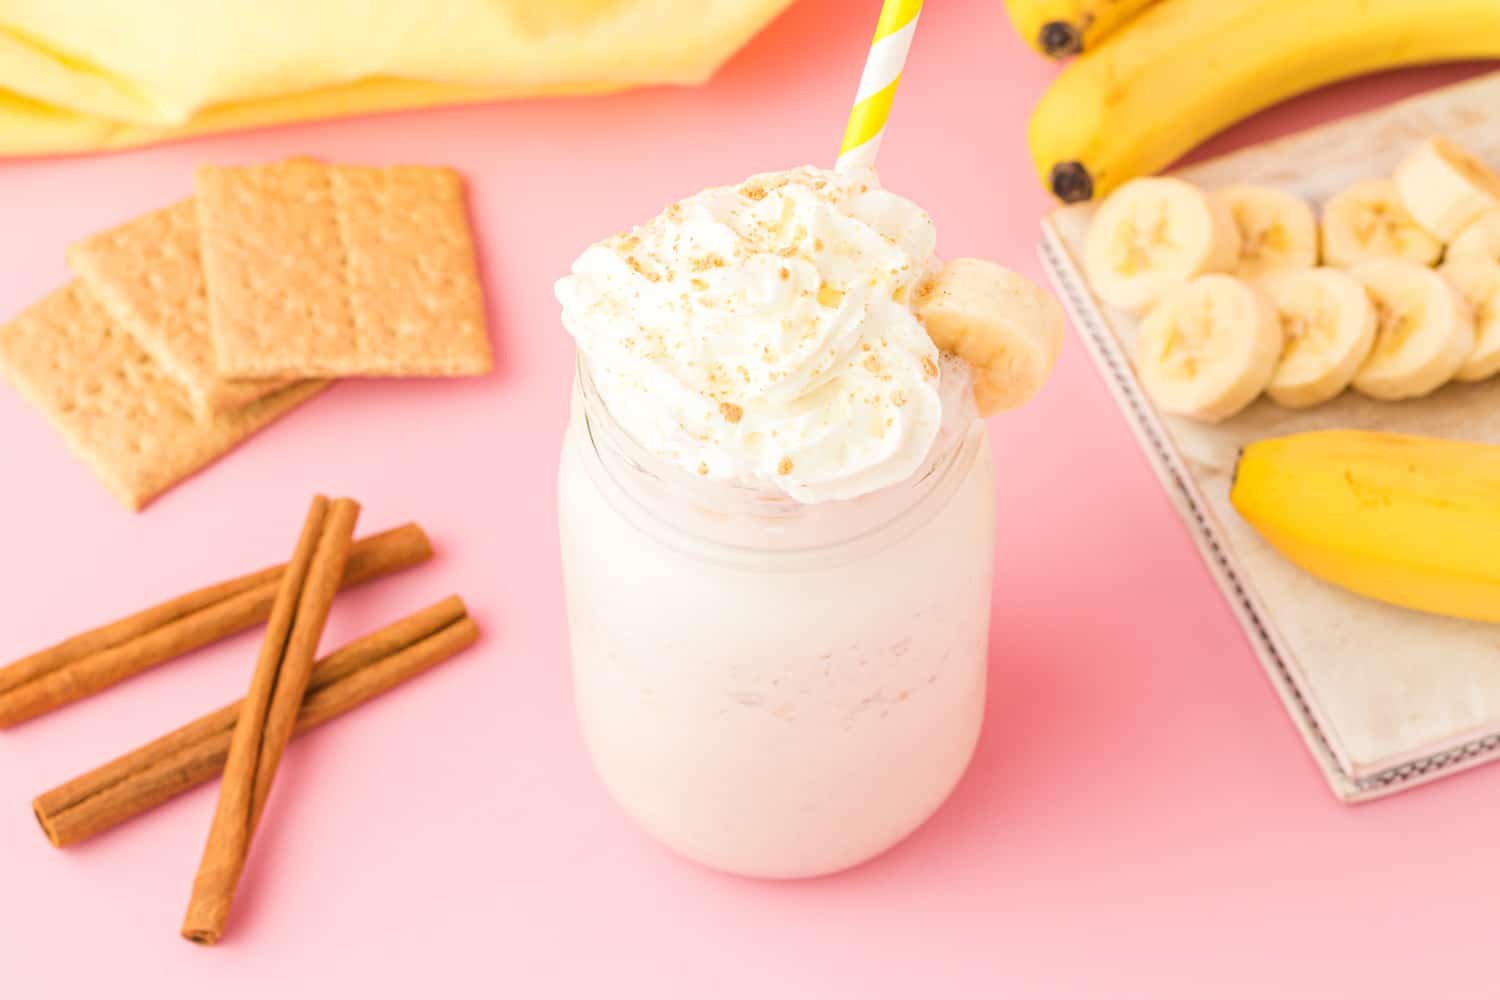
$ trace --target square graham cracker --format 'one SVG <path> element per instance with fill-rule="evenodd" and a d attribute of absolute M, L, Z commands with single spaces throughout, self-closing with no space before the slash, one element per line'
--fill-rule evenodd
<path fill-rule="evenodd" d="M 135 338 L 160 366 L 183 385 L 196 412 L 203 418 L 237 409 L 289 385 L 286 379 L 234 380 L 218 376 L 208 318 L 208 303 L 199 249 L 196 208 L 191 198 L 76 242 L 66 251 L 69 265 L 114 322 Z"/>
<path fill-rule="evenodd" d="M 69 447 L 129 509 L 138 510 L 166 490 L 222 456 L 250 436 L 324 388 L 326 382 L 303 381 L 232 412 L 201 421 L 193 412 L 182 389 L 131 336 L 114 323 L 78 280 L 55 291 L 0 328 L 0 373 L 60 431 Z"/>
<path fill-rule="evenodd" d="M 197 208 L 209 297 L 210 322 L 219 373 L 235 377 L 300 376 L 436 376 L 481 374 L 491 369 L 491 353 L 461 177 L 448 168 L 402 166 L 380 168 L 331 166 L 301 158 L 244 168 L 201 167 L 196 174 Z"/>

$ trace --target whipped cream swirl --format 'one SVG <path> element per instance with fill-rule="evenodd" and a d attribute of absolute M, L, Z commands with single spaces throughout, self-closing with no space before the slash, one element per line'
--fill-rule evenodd
<path fill-rule="evenodd" d="M 936 266 L 934 224 L 918 206 L 881 188 L 872 169 L 843 173 L 807 167 L 752 177 L 740 185 L 709 189 L 677 203 L 641 226 L 588 248 L 555 287 L 564 325 L 585 355 L 597 389 L 617 421 L 640 444 L 692 473 L 717 481 L 778 490 L 803 503 L 852 498 L 903 481 L 923 466 L 944 421 L 943 380 L 956 378 L 911 311 L 912 293 Z"/>

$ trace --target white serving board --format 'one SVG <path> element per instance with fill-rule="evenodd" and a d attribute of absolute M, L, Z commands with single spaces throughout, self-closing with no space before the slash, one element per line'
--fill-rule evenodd
<path fill-rule="evenodd" d="M 1379 403 L 1351 392 L 1310 411 L 1285 410 L 1265 399 L 1216 427 L 1158 413 L 1138 383 L 1128 358 L 1137 320 L 1097 302 L 1081 273 L 1082 244 L 1094 210 L 1092 204 L 1058 208 L 1043 221 L 1042 258 L 1085 344 L 1241 623 L 1272 682 L 1338 797 L 1348 803 L 1385 795 L 1500 757 L 1500 626 L 1464 622 L 1405 610 L 1356 596 L 1306 575 L 1268 546 L 1234 511 L 1228 499 L 1230 476 L 1240 447 L 1260 438 L 1330 427 L 1371 428 L 1500 443 L 1500 380 L 1445 388 L 1425 400 Z M 1210 189 L 1241 181 L 1276 185 L 1320 203 L 1357 179 L 1388 174 L 1410 145 L 1432 134 L 1446 135 L 1500 166 L 1500 72 L 1187 168 L 1175 175 Z"/>

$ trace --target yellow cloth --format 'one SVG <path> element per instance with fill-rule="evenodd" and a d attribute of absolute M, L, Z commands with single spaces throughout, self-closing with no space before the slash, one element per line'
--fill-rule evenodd
<path fill-rule="evenodd" d="M 646 84 L 699 84 L 792 0 L 0 0 L 0 156 L 116 148 L 194 134 L 371 111 L 527 96 L 599 92 Z"/>

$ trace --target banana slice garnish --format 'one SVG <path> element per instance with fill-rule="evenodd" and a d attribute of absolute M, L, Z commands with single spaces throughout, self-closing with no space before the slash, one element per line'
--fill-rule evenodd
<path fill-rule="evenodd" d="M 1276 305 L 1284 338 L 1279 360 L 1266 392 L 1275 402 L 1290 408 L 1310 407 L 1338 396 L 1352 381 L 1373 348 L 1377 327 L 1376 311 L 1363 286 L 1344 272 L 1330 268 L 1308 268 L 1275 272 L 1263 276 L 1256 284 Z"/>
<path fill-rule="evenodd" d="M 1249 280 L 1276 270 L 1314 267 L 1318 260 L 1318 229 L 1315 215 L 1310 205 L 1302 199 L 1275 188 L 1249 184 L 1228 186 L 1215 192 L 1210 197 L 1225 204 L 1235 222 L 1240 238 L 1240 249 L 1234 273 Z"/>
<path fill-rule="evenodd" d="M 1167 294 L 1142 321 L 1132 353 L 1135 367 L 1147 391 L 1161 410 L 1212 423 L 1236 414 L 1256 398 L 1269 384 L 1281 352 L 1283 335 L 1275 306 L 1263 293 L 1242 280 L 1225 275 L 1214 274 L 1197 277 Z"/>
<path fill-rule="evenodd" d="M 1475 344 L 1473 351 L 1454 377 L 1461 381 L 1480 381 L 1500 372 L 1500 261 L 1477 256 L 1469 257 L 1461 256 L 1446 260 L 1439 272 L 1458 289 L 1470 306 L 1473 317 Z"/>
<path fill-rule="evenodd" d="M 1401 161 L 1393 175 L 1394 183 L 1409 213 L 1424 229 L 1444 242 L 1452 240 L 1483 211 L 1500 203 L 1500 178 L 1484 164 L 1458 145 L 1440 137 L 1432 137 L 1415 146 Z"/>
<path fill-rule="evenodd" d="M 1364 260 L 1396 256 L 1423 265 L 1435 265 L 1442 253 L 1442 242 L 1419 225 L 1408 211 L 1393 181 L 1386 179 L 1372 179 L 1356 183 L 1330 199 L 1324 207 L 1320 224 L 1323 261 L 1329 265 L 1348 267 Z"/>
<path fill-rule="evenodd" d="M 1447 260 L 1472 257 L 1500 263 L 1500 207 L 1485 210 L 1463 229 L 1448 246 L 1445 256 Z"/>
<path fill-rule="evenodd" d="M 1171 288 L 1199 274 L 1232 270 L 1239 257 L 1240 237 L 1227 205 L 1188 183 L 1172 178 L 1141 178 L 1122 185 L 1099 206 L 1085 240 L 1084 263 L 1092 289 L 1107 304 L 1128 311 L 1145 310 Z"/>
<path fill-rule="evenodd" d="M 1418 397 L 1430 393 L 1454 377 L 1473 353 L 1475 337 L 1471 310 L 1458 289 L 1438 272 L 1403 259 L 1387 258 L 1361 262 L 1350 269 L 1350 275 L 1364 286 L 1375 307 L 1378 325 L 1374 348 L 1353 381 L 1354 388 L 1375 399 L 1392 400 Z"/>
<path fill-rule="evenodd" d="M 992 262 L 969 257 L 948 261 L 933 279 L 917 290 L 913 310 L 936 345 L 969 363 L 973 376 L 975 398 L 981 414 L 986 415 L 1020 406 L 1037 393 L 1050 375 L 1059 353 L 1065 323 L 1062 310 L 1056 299 L 1034 283 Z"/>

